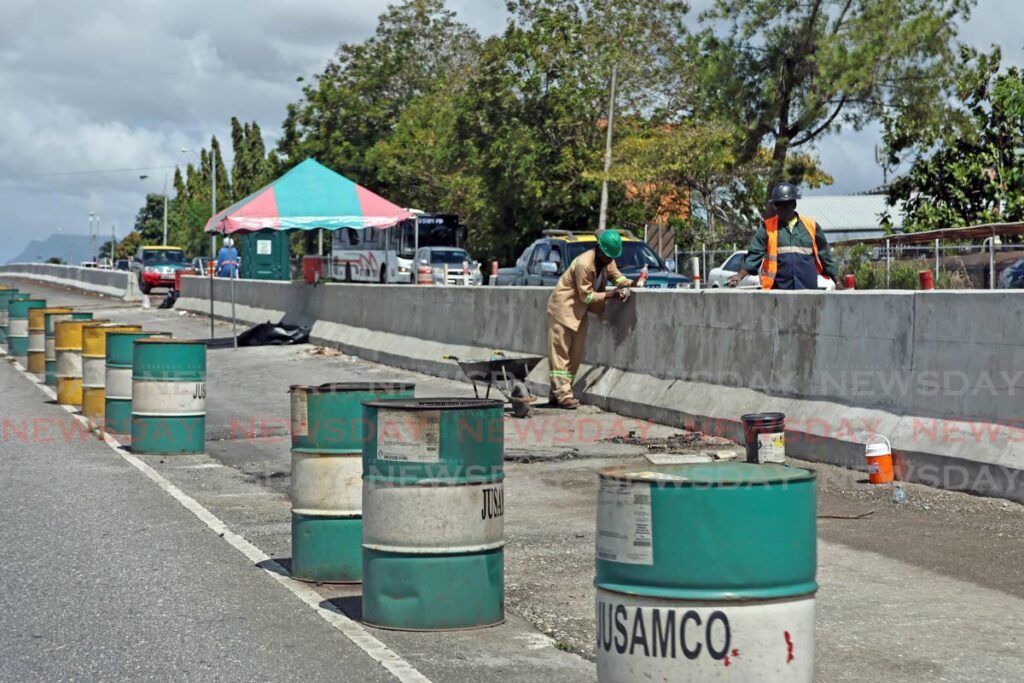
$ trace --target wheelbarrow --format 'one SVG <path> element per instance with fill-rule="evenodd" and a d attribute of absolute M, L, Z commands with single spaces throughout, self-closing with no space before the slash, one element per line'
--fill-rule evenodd
<path fill-rule="evenodd" d="M 473 386 L 475 396 L 480 399 L 478 383 L 486 383 L 485 398 L 489 398 L 492 387 L 496 389 L 511 405 L 513 415 L 522 418 L 529 414 L 530 404 L 538 399 L 530 391 L 525 381 L 530 372 L 544 358 L 533 356 L 509 358 L 498 352 L 490 360 L 463 361 L 454 356 L 448 355 L 443 358 L 455 361 Z"/>

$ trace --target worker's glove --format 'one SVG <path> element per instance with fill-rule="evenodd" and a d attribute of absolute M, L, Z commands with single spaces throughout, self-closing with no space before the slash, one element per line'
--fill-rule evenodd
<path fill-rule="evenodd" d="M 627 287 L 614 290 L 613 295 L 620 300 L 624 302 L 628 300 L 631 295 L 631 289 Z"/>

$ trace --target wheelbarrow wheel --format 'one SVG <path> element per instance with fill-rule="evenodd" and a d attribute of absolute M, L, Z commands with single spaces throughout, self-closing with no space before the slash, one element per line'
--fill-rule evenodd
<path fill-rule="evenodd" d="M 523 418 L 529 416 L 531 394 L 525 383 L 521 381 L 515 381 L 512 387 L 510 398 L 512 406 L 512 412 L 515 417 Z"/>

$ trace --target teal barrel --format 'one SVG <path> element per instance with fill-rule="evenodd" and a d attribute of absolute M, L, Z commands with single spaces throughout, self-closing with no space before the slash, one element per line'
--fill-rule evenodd
<path fill-rule="evenodd" d="M 8 350 L 10 355 L 23 366 L 27 368 L 29 339 L 28 324 L 28 310 L 47 307 L 44 299 L 21 298 L 14 298 L 9 302 L 8 341 Z"/>
<path fill-rule="evenodd" d="M 92 320 L 93 312 L 75 312 L 69 313 L 47 313 L 44 317 L 45 353 L 45 383 L 49 386 L 56 386 L 56 369 L 55 324 L 65 320 Z"/>
<path fill-rule="evenodd" d="M 205 449 L 206 345 L 203 341 L 160 338 L 146 338 L 133 341 L 131 435 L 133 452 L 143 454 L 161 454 L 166 455 L 202 453 Z"/>
<path fill-rule="evenodd" d="M 5 352 L 7 349 L 7 330 L 9 322 L 8 306 L 11 300 L 20 293 L 17 289 L 4 286 L 6 288 L 0 289 L 0 346 Z M 21 294 L 27 299 L 28 295 Z"/>
<path fill-rule="evenodd" d="M 294 578 L 323 583 L 346 583 L 362 581 L 362 450 L 364 438 L 362 402 L 390 398 L 413 398 L 415 385 L 407 383 L 333 383 L 316 386 L 295 385 L 290 388 L 292 451 L 291 481 L 289 491 L 292 503 L 292 548 L 291 571 Z"/>
<path fill-rule="evenodd" d="M 504 620 L 504 594 L 503 461 L 504 439 L 503 404 L 497 400 L 430 398 L 369 402 L 364 404 L 363 487 L 363 578 L 362 613 L 365 623 L 385 628 L 408 630 L 441 630 L 472 628 L 498 624 Z"/>
<path fill-rule="evenodd" d="M 127 434 L 131 433 L 133 366 L 134 342 L 139 339 L 154 338 L 170 338 L 171 334 L 167 332 L 147 332 L 111 331 L 106 334 L 104 417 L 105 431 L 117 434 Z"/>
<path fill-rule="evenodd" d="M 653 680 L 811 682 L 814 674 L 814 597 L 816 590 L 816 477 L 812 471 L 783 465 L 720 462 L 691 465 L 615 467 L 599 473 L 596 555 L 598 681 L 607 682 Z"/>

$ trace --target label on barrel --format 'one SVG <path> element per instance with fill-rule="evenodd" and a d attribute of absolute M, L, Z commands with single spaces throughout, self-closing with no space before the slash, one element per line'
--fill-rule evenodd
<path fill-rule="evenodd" d="M 783 431 L 778 433 L 762 434 L 757 434 L 758 463 L 785 463 L 785 436 Z"/>
<path fill-rule="evenodd" d="M 814 681 L 814 597 L 800 597 L 784 600 L 718 604 L 630 596 L 598 589 L 596 641 L 598 680 L 616 681 L 633 680 L 658 681 L 756 681 L 760 683 L 809 682 Z"/>
<path fill-rule="evenodd" d="M 378 460 L 424 463 L 440 463 L 440 411 L 421 411 L 413 412 L 382 409 L 378 412 L 377 433 Z"/>
<path fill-rule="evenodd" d="M 651 487 L 649 483 L 602 478 L 599 484 L 596 552 L 599 559 L 629 564 L 653 565 L 653 550 L 651 504 Z"/>
<path fill-rule="evenodd" d="M 308 408 L 308 395 L 303 391 L 293 391 L 291 394 L 291 433 L 295 436 L 309 436 Z"/>

